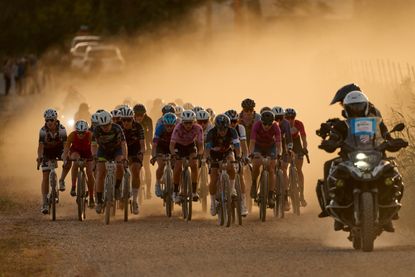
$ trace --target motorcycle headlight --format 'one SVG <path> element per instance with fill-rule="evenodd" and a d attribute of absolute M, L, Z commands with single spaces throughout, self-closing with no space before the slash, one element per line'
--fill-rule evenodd
<path fill-rule="evenodd" d="M 354 163 L 355 166 L 361 170 L 366 170 L 370 168 L 370 167 L 369 163 L 368 163 L 364 161 L 358 161 Z"/>
<path fill-rule="evenodd" d="M 365 160 L 367 157 L 368 156 L 364 153 L 357 153 L 355 157 L 357 161 L 358 160 Z"/>

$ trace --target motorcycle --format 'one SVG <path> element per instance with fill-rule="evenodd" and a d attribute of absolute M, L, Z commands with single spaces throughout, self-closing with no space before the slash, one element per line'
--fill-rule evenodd
<path fill-rule="evenodd" d="M 370 117 L 351 118 L 346 121 L 348 128 L 347 138 L 338 144 L 344 154 L 341 158 L 334 160 L 331 165 L 327 179 L 320 187 L 323 204 L 327 213 L 342 225 L 342 230 L 350 233 L 348 238 L 353 244 L 354 249 L 360 249 L 366 252 L 373 251 L 375 239 L 385 230 L 385 226 L 391 223 L 391 219 L 397 219 L 397 214 L 401 206 L 400 200 L 403 192 L 402 178 L 397 168 L 395 158 L 386 156 L 386 151 L 397 152 L 409 144 L 400 138 L 383 139 L 378 128 L 380 118 Z M 388 137 L 394 132 L 401 132 L 405 127 L 404 123 L 400 123 L 389 132 Z"/>

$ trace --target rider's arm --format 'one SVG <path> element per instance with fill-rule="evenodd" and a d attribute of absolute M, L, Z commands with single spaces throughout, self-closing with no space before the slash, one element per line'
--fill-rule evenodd
<path fill-rule="evenodd" d="M 143 155 L 146 151 L 145 139 L 140 139 L 140 148 L 141 150 L 139 154 L 142 153 Z"/>
<path fill-rule="evenodd" d="M 299 131 L 301 138 L 304 150 L 305 149 L 309 148 L 308 147 L 307 138 L 306 139 L 306 134 L 304 126 L 302 122 L 299 122 Z"/>
<path fill-rule="evenodd" d="M 241 149 L 243 157 L 247 157 L 248 155 L 248 149 L 246 137 L 246 131 L 244 126 L 242 125 L 238 125 L 240 137 L 239 136 L 240 141 Z"/>
<path fill-rule="evenodd" d="M 281 140 L 282 142 L 282 137 L 281 130 L 278 125 L 274 123 L 273 127 L 275 128 L 275 133 L 274 135 L 275 139 L 275 143 L 276 151 L 275 151 L 278 156 L 280 156 L 282 152 L 282 145 Z"/>
<path fill-rule="evenodd" d="M 64 145 L 64 149 L 62 157 L 64 161 L 65 160 L 68 158 L 69 150 L 73 141 L 73 138 L 75 134 L 75 132 L 71 132 L 73 133 L 70 133 L 67 140 Z"/>
<path fill-rule="evenodd" d="M 250 139 L 249 148 L 250 154 L 251 156 L 254 152 L 256 141 L 257 132 L 259 127 L 259 125 L 257 125 L 261 123 L 255 122 L 251 130 Z"/>
<path fill-rule="evenodd" d="M 39 142 L 38 146 L 37 155 L 38 159 L 44 158 L 43 157 L 44 147 L 43 143 Z"/>
<path fill-rule="evenodd" d="M 169 148 L 171 155 L 175 155 L 175 146 L 176 142 L 175 141 L 171 141 L 169 147 Z"/>
<path fill-rule="evenodd" d="M 125 141 L 121 141 L 121 144 L 122 154 L 125 160 L 126 158 L 127 160 L 128 154 L 128 149 L 126 141 L 124 140 Z"/>

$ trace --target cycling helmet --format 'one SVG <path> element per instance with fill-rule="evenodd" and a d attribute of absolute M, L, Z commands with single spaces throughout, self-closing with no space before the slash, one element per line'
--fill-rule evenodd
<path fill-rule="evenodd" d="M 95 112 L 98 113 L 100 113 L 104 111 L 104 109 L 99 109 Z"/>
<path fill-rule="evenodd" d="M 132 109 L 128 107 L 127 108 L 123 108 L 119 110 L 120 112 L 120 117 L 125 118 L 130 118 L 134 117 L 134 113 Z"/>
<path fill-rule="evenodd" d="M 260 114 L 261 114 L 265 111 L 272 111 L 270 107 L 266 106 L 262 108 L 261 107 Z"/>
<path fill-rule="evenodd" d="M 162 112 L 163 115 L 167 113 L 175 113 L 175 108 L 173 106 L 169 105 L 165 105 L 164 107 L 163 105 Z"/>
<path fill-rule="evenodd" d="M 168 105 L 175 107 L 176 105 L 177 104 L 173 102 L 169 102 Z"/>
<path fill-rule="evenodd" d="M 214 109 L 208 108 L 206 110 L 210 115 L 210 119 L 213 120 L 214 119 L 216 115 L 214 111 L 212 110 Z"/>
<path fill-rule="evenodd" d="M 185 110 L 184 112 L 183 110 L 181 117 L 183 122 L 191 122 L 195 120 L 196 118 L 196 116 L 194 112 L 190 110 Z"/>
<path fill-rule="evenodd" d="M 363 93 L 359 91 L 353 91 L 346 95 L 344 99 L 343 104 L 346 116 L 349 117 L 364 117 L 368 115 L 369 107 L 369 101 L 367 96 Z"/>
<path fill-rule="evenodd" d="M 118 116 L 119 118 L 121 113 L 119 109 L 115 109 L 111 111 L 111 116 L 117 118 Z"/>
<path fill-rule="evenodd" d="M 333 99 L 330 104 L 331 105 L 332 105 L 338 102 L 343 102 L 347 94 L 353 91 L 361 91 L 360 87 L 356 84 L 354 83 L 350 83 L 340 88 L 336 93 Z"/>
<path fill-rule="evenodd" d="M 136 104 L 133 109 L 134 113 L 137 114 L 142 114 L 146 113 L 146 109 L 144 105 L 142 104 Z"/>
<path fill-rule="evenodd" d="M 78 132 L 86 132 L 89 128 L 88 124 L 87 122 L 83 120 L 80 120 L 75 123 L 75 130 Z"/>
<path fill-rule="evenodd" d="M 170 125 L 175 125 L 177 121 L 177 118 L 175 114 L 173 113 L 166 113 L 163 117 L 163 124 Z"/>
<path fill-rule="evenodd" d="M 197 115 L 197 111 L 198 112 L 202 110 L 204 110 L 204 108 L 200 106 L 196 106 L 192 109 Z"/>
<path fill-rule="evenodd" d="M 53 109 L 47 109 L 44 113 L 44 119 L 52 119 L 56 120 L 58 116 L 57 111 Z"/>
<path fill-rule="evenodd" d="M 180 117 L 181 115 L 184 110 L 182 106 L 176 106 L 175 109 L 175 113 L 177 117 Z"/>
<path fill-rule="evenodd" d="M 275 118 L 273 113 L 274 112 L 270 111 L 267 110 L 262 113 L 261 114 L 261 122 L 265 125 L 271 125 L 274 121 Z"/>
<path fill-rule="evenodd" d="M 276 106 L 272 108 L 272 111 L 276 117 L 279 116 L 283 116 L 285 115 L 285 111 L 282 107 Z"/>
<path fill-rule="evenodd" d="M 95 125 L 97 125 L 99 123 L 98 118 L 99 113 L 97 112 L 98 113 L 94 113 L 91 117 L 91 123 Z"/>
<path fill-rule="evenodd" d="M 203 110 L 199 110 L 201 111 L 196 112 L 196 119 L 199 121 L 209 120 L 210 119 L 210 115 L 207 111 Z"/>
<path fill-rule="evenodd" d="M 236 120 L 240 119 L 239 118 L 239 115 L 237 111 L 233 110 L 229 110 L 225 112 L 225 115 L 227 115 L 231 121 Z"/>
<path fill-rule="evenodd" d="M 248 99 L 244 99 L 241 104 L 242 108 L 245 109 L 253 109 L 255 108 L 255 104 L 254 100 L 247 98 Z"/>
<path fill-rule="evenodd" d="M 99 126 L 106 125 L 112 123 L 112 118 L 111 113 L 107 112 L 108 111 L 104 111 L 98 114 L 98 124 Z"/>
<path fill-rule="evenodd" d="M 229 128 L 230 124 L 230 120 L 228 116 L 224 114 L 219 114 L 215 119 L 215 127 L 220 130 L 223 130 Z"/>
<path fill-rule="evenodd" d="M 122 104 L 118 105 L 114 108 L 120 110 L 124 108 L 128 108 L 130 107 L 126 104 Z"/>
<path fill-rule="evenodd" d="M 292 108 L 287 108 L 285 111 L 285 116 L 288 117 L 296 117 L 296 111 Z"/>
<path fill-rule="evenodd" d="M 193 105 L 191 103 L 187 102 L 188 103 L 183 104 L 183 108 L 186 110 L 192 110 L 193 109 Z"/>

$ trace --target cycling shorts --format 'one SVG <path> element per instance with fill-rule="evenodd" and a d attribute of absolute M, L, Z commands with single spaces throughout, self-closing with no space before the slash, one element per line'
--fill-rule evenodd
<path fill-rule="evenodd" d="M 116 159 L 116 157 L 121 156 L 123 155 L 121 147 L 110 151 L 109 150 L 105 150 L 100 147 L 98 147 L 97 155 L 98 161 L 112 161 Z"/>
<path fill-rule="evenodd" d="M 177 155 L 181 158 L 188 157 L 193 154 L 197 153 L 197 149 L 195 145 L 196 144 L 190 144 L 185 146 L 185 145 L 178 144 L 176 143 L 175 147 L 175 151 L 176 155 Z"/>

